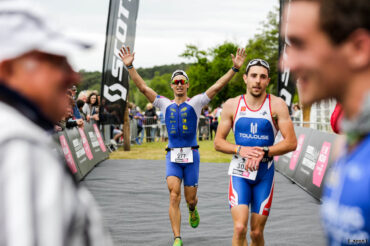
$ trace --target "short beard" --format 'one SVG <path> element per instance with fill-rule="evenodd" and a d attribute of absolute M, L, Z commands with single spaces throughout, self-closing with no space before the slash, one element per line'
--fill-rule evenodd
<path fill-rule="evenodd" d="M 181 94 L 174 94 L 178 97 L 184 97 L 185 94 L 183 93 Z"/>
<path fill-rule="evenodd" d="M 260 98 L 262 96 L 262 92 L 257 94 L 252 92 L 252 90 L 250 93 L 253 97 L 258 98 Z"/>

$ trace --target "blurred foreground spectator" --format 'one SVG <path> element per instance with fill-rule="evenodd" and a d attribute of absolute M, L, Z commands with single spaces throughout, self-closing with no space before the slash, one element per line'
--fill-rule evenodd
<path fill-rule="evenodd" d="M 66 96 L 67 90 L 79 81 L 79 76 L 71 67 L 67 60 L 67 54 L 76 50 L 87 49 L 89 45 L 79 40 L 73 40 L 50 25 L 50 19 L 43 16 L 41 10 L 35 8 L 35 3 L 3 0 L 0 4 L 0 120 L 0 168 L 1 184 L 0 199 L 1 203 L 0 228 L 0 245 L 11 246 L 25 246 L 29 245 L 40 246 L 99 246 L 112 245 L 110 238 L 104 232 L 101 215 L 93 198 L 88 190 L 74 180 L 74 176 L 59 156 L 52 150 L 53 142 L 50 134 L 54 126 L 64 115 L 70 104 L 70 97 Z"/>

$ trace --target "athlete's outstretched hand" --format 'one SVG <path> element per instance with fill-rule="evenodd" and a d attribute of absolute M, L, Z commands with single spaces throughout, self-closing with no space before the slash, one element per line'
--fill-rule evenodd
<path fill-rule="evenodd" d="M 231 55 L 233 63 L 233 66 L 238 69 L 240 69 L 244 62 L 246 57 L 245 49 L 243 48 L 238 48 L 236 54 L 236 56 L 235 57 L 232 53 Z"/>
<path fill-rule="evenodd" d="M 125 65 L 126 66 L 131 66 L 134 60 L 135 52 L 131 53 L 130 48 L 129 46 L 125 47 L 126 46 L 122 46 L 122 49 L 121 47 L 119 55 Z"/>

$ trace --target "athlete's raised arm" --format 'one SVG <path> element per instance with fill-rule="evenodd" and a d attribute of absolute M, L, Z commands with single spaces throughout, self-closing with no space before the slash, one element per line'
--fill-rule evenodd
<path fill-rule="evenodd" d="M 211 99 L 228 83 L 239 69 L 240 69 L 244 62 L 246 57 L 245 49 L 241 48 L 242 49 L 238 48 L 235 57 L 232 53 L 231 55 L 233 63 L 233 67 L 214 84 L 206 91 L 207 96 Z"/>
<path fill-rule="evenodd" d="M 133 66 L 134 56 L 135 56 L 135 52 L 131 53 L 130 48 L 131 47 L 128 47 L 122 46 L 119 55 L 127 68 L 130 76 L 133 81 L 140 91 L 140 92 L 144 94 L 151 103 L 153 103 L 157 95 L 157 94 L 154 90 L 147 86 L 145 82 Z"/>

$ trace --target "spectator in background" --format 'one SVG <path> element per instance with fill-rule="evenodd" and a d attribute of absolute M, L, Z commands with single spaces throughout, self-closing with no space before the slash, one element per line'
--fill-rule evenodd
<path fill-rule="evenodd" d="M 157 123 L 157 118 L 156 111 L 152 104 L 150 103 L 149 102 L 146 106 L 146 110 L 144 114 L 145 118 L 145 124 L 146 138 L 147 142 L 154 142 L 155 138 L 155 131 Z"/>
<path fill-rule="evenodd" d="M 82 100 L 85 104 L 87 100 L 87 92 L 85 91 L 81 91 L 78 96 L 77 99 L 78 100 Z"/>
<path fill-rule="evenodd" d="M 159 121 L 160 127 L 160 137 L 162 142 L 163 142 L 167 141 L 168 137 L 165 121 L 165 118 L 163 112 L 159 110 L 158 112 L 157 110 L 158 114 Z"/>
<path fill-rule="evenodd" d="M 203 107 L 201 112 L 201 116 L 202 115 L 206 117 L 210 116 L 209 115 L 209 109 L 208 105 L 207 105 Z"/>
<path fill-rule="evenodd" d="M 123 133 L 122 129 L 120 129 L 119 125 L 115 125 L 117 126 L 111 126 L 113 127 L 112 131 L 113 139 L 111 139 L 110 144 L 111 142 L 111 146 L 110 146 L 112 151 L 117 150 L 118 146 L 119 143 L 121 138 L 123 137 Z"/>
<path fill-rule="evenodd" d="M 83 111 L 83 107 L 85 104 L 86 103 L 82 100 L 80 99 L 79 98 L 76 102 L 77 107 L 81 116 L 81 119 L 86 120 L 86 116 L 84 112 Z"/>
<path fill-rule="evenodd" d="M 66 57 L 71 51 L 86 49 L 89 45 L 79 40 L 72 39 L 59 31 L 60 29 L 49 25 L 54 22 L 42 14 L 42 10 L 35 7 L 35 3 L 18 1 L 0 1 L 0 123 L 0 163 L 1 189 L 0 244 L 8 246 L 33 245 L 38 246 L 102 246 L 112 245 L 110 238 L 105 235 L 101 215 L 91 194 L 83 185 L 76 182 L 72 173 L 58 155 L 52 149 L 54 145 L 50 133 L 53 129 L 53 125 L 61 119 L 71 102 L 65 92 L 79 81 L 79 76 L 71 67 Z"/>
<path fill-rule="evenodd" d="M 54 129 L 55 132 L 64 131 L 62 130 L 69 129 L 75 127 L 83 127 L 84 125 L 84 120 L 82 119 L 75 119 L 73 113 L 73 106 L 75 103 L 75 102 L 72 97 L 72 90 L 69 89 L 67 92 L 66 97 L 67 97 L 69 101 L 69 105 L 66 107 L 64 116 L 62 118 L 59 122 L 55 124 Z"/>
<path fill-rule="evenodd" d="M 210 126 L 211 135 L 211 139 L 213 139 L 213 133 L 214 131 L 215 136 L 217 131 L 219 119 L 222 111 L 222 104 L 221 107 L 217 107 L 212 113 L 213 120 Z"/>
<path fill-rule="evenodd" d="M 302 112 L 300 107 L 299 104 L 294 104 L 293 109 L 292 116 L 291 116 L 293 123 L 300 123 L 302 120 Z"/>
<path fill-rule="evenodd" d="M 141 136 L 143 131 L 143 119 L 144 117 L 142 113 L 141 112 L 140 108 L 137 106 L 136 108 L 135 115 L 133 115 L 133 118 L 137 120 L 137 135 L 136 142 L 137 144 L 141 144 L 143 140 L 143 136 Z"/>
<path fill-rule="evenodd" d="M 82 109 L 83 112 L 86 116 L 86 120 L 93 123 L 99 121 L 99 110 L 97 94 L 94 92 L 93 92 L 88 96 L 87 100 Z"/>
<path fill-rule="evenodd" d="M 75 103 L 72 105 L 73 115 L 75 119 L 80 119 L 82 118 L 78 109 L 77 105 Z M 70 89 L 70 90 L 72 94 L 71 96 L 73 100 L 76 100 L 77 88 L 74 84 Z"/>

